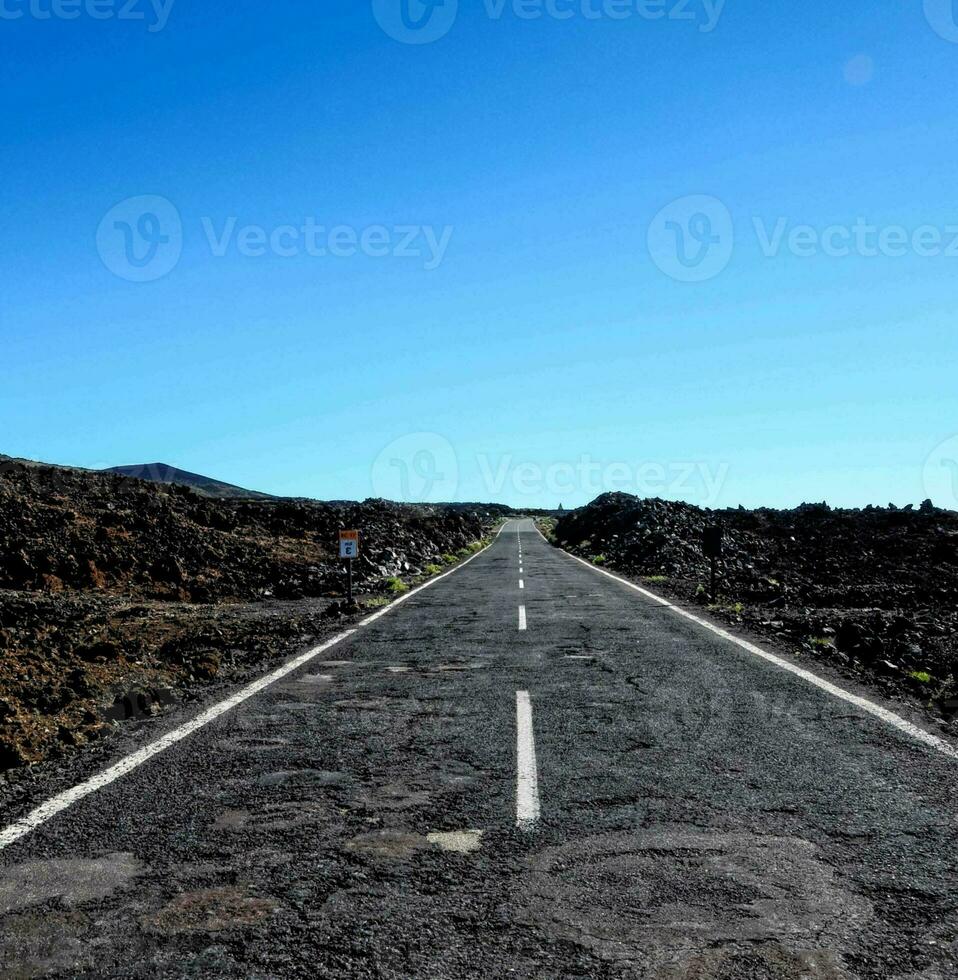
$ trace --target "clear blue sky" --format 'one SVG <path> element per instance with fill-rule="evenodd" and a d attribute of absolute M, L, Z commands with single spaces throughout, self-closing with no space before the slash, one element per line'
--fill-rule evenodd
<path fill-rule="evenodd" d="M 957 255 L 902 254 L 804 254 L 788 245 L 766 256 L 755 221 L 771 235 L 779 218 L 794 226 L 917 230 L 958 226 L 958 29 L 948 30 L 949 3 L 913 3 L 809 4 L 728 0 L 712 31 L 702 1 L 661 3 L 675 18 L 652 19 L 642 0 L 557 0 L 572 17 L 526 19 L 512 0 L 495 16 L 481 0 L 435 10 L 426 28 L 450 27 L 431 44 L 397 42 L 376 20 L 399 25 L 398 0 L 265 3 L 176 0 L 165 23 L 141 0 L 145 20 L 91 17 L 89 0 L 73 0 L 79 17 L 38 19 L 25 0 L 3 0 L 0 29 L 3 186 L 0 453 L 93 467 L 160 460 L 260 490 L 325 498 L 362 498 L 379 492 L 573 507 L 606 488 L 645 491 L 721 505 L 915 503 L 931 493 L 941 505 L 958 505 L 948 469 L 958 431 Z M 146 195 L 170 201 L 182 227 L 182 253 L 165 276 L 144 281 L 123 274 L 122 229 L 150 236 L 118 203 Z M 213 245 L 232 218 L 236 227 L 340 226 L 387 237 L 386 254 L 315 255 L 287 237 L 260 257 Z M 402 225 L 451 233 L 440 257 L 418 236 L 409 255 L 396 254 Z M 689 195 L 714 199 L 682 216 Z M 697 241 L 709 239 L 707 260 L 696 266 Z"/>

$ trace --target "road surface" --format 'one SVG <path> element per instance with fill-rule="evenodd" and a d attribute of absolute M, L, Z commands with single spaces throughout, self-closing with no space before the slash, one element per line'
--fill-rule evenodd
<path fill-rule="evenodd" d="M 158 721 L 145 753 L 7 832 L 0 855 L 0 975 L 119 977 L 567 977 L 749 980 L 863 978 L 954 980 L 958 975 L 958 763 L 940 751 L 554 549 L 526 521 L 509 523 L 488 550 L 310 658 L 302 657 L 252 696 L 218 707 L 188 730 L 189 714 Z"/>

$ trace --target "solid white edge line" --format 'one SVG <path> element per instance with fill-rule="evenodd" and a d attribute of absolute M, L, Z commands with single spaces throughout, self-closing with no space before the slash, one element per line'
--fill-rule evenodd
<path fill-rule="evenodd" d="M 93 777 L 56 795 L 38 806 L 22 818 L 0 831 L 0 851 L 19 840 L 80 800 L 107 786 L 226 713 L 233 708 L 259 693 L 357 632 L 359 628 L 370 624 L 419 592 L 458 571 L 487 550 L 491 543 L 451 570 L 430 580 L 405 594 L 383 609 L 320 645 L 288 661 L 282 666 L 200 713 L 199 715 Z M 503 523 L 496 535 L 497 540 L 505 525 Z"/>
<path fill-rule="evenodd" d="M 626 579 L 600 568 L 577 556 L 555 545 L 557 550 L 595 572 L 628 587 L 744 650 L 802 679 L 823 691 L 863 710 L 908 736 L 951 759 L 958 760 L 958 750 L 947 742 L 887 709 L 867 699 L 854 694 L 799 666 L 789 662 L 749 641 L 745 640 L 698 616 L 685 610 L 664 598 Z M 536 525 L 537 532 L 545 539 Z"/>
<path fill-rule="evenodd" d="M 518 628 L 521 632 L 527 629 L 527 624 L 526 609 L 525 605 L 520 605 L 518 612 Z"/>
<path fill-rule="evenodd" d="M 529 830 L 540 817 L 541 810 L 538 787 L 537 766 L 531 703 L 528 691 L 517 691 L 516 696 L 517 730 L 517 769 L 516 822 L 518 827 Z"/>

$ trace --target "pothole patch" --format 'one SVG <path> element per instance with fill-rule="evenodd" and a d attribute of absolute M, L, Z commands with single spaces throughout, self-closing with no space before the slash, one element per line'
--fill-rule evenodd
<path fill-rule="evenodd" d="M 564 940 L 575 942 L 610 960 L 637 961 L 656 975 L 703 978 L 728 976 L 722 958 L 764 943 L 779 956 L 796 956 L 821 965 L 818 972 L 807 972 L 809 980 L 843 977 L 837 960 L 830 964 L 820 951 L 840 949 L 873 916 L 870 902 L 842 886 L 833 869 L 818 858 L 816 846 L 802 839 L 666 828 L 597 836 L 542 851 L 531 859 L 518 918 Z M 681 972 L 706 950 L 712 950 L 718 972 Z"/>
<path fill-rule="evenodd" d="M 662 968 L 657 974 L 658 980 L 725 980 L 730 977 L 768 978 L 793 977 L 803 980 L 855 980 L 854 976 L 844 968 L 836 954 L 826 950 L 787 950 L 776 942 L 743 949 L 716 949 L 681 957 L 681 962 Z"/>
<path fill-rule="evenodd" d="M 316 711 L 318 706 L 318 702 L 291 701 L 278 703 L 276 707 L 279 711 L 293 712 Z"/>
<path fill-rule="evenodd" d="M 219 744 L 231 750 L 251 752 L 265 752 L 274 751 L 284 748 L 288 745 L 288 740 L 280 737 L 265 738 L 252 736 L 241 736 L 235 738 L 225 739 Z M 281 723 L 286 720 L 278 717 L 276 723 Z"/>
<path fill-rule="evenodd" d="M 232 929 L 243 929 L 258 925 L 272 916 L 280 906 L 274 899 L 251 896 L 242 887 L 220 887 L 181 893 L 159 911 L 143 917 L 142 924 L 149 931 L 165 935 L 173 935 L 187 933 L 214 933 Z"/>
<path fill-rule="evenodd" d="M 213 830 L 228 831 L 241 829 L 246 826 L 251 817 L 250 811 L 245 810 L 226 810 L 216 818 L 213 824 Z"/>
<path fill-rule="evenodd" d="M 58 859 L 29 862 L 16 865 L 0 873 L 0 912 L 9 912 L 45 902 L 56 897 L 69 907 L 103 899 L 144 873 L 144 865 L 129 852 L 107 854 L 97 859 Z"/>
<path fill-rule="evenodd" d="M 481 772 L 469 763 L 456 760 L 445 760 L 438 769 L 438 778 L 442 785 L 444 791 L 458 792 L 465 788 L 475 786 L 491 774 L 487 772 Z M 497 779 L 499 774 L 492 774 Z"/>
<path fill-rule="evenodd" d="M 402 860 L 410 858 L 417 852 L 429 846 L 429 842 L 420 835 L 397 830 L 380 830 L 359 835 L 346 843 L 346 850 L 372 858 L 391 860 Z"/>
<path fill-rule="evenodd" d="M 330 808 L 314 803 L 279 803 L 266 805 L 253 811 L 245 810 L 228 810 L 218 816 L 213 825 L 214 829 L 226 832 L 245 831 L 275 832 L 293 829 L 320 822 L 328 817 Z"/>
<path fill-rule="evenodd" d="M 361 807 L 375 811 L 398 812 L 403 812 L 427 805 L 431 802 L 433 794 L 423 790 L 413 789 L 398 781 L 381 786 L 364 788 L 356 796 L 356 801 Z"/>
<path fill-rule="evenodd" d="M 353 711 L 375 712 L 389 710 L 393 705 L 392 699 L 386 698 L 370 698 L 368 699 L 345 699 L 334 702 L 334 707 L 343 711 Z"/>
<path fill-rule="evenodd" d="M 428 842 L 437 846 L 443 851 L 462 854 L 468 854 L 480 850 L 483 834 L 483 830 L 464 830 L 449 832 L 434 832 L 427 834 L 426 838 Z"/>
<path fill-rule="evenodd" d="M 3 943 L 0 947 L 0 976 L 14 978 L 46 977 L 52 975 L 75 975 L 78 971 L 92 969 L 95 963 L 95 951 L 84 942 L 91 923 L 83 913 L 57 911 L 43 914 L 19 913 L 4 918 L 2 924 Z"/>
<path fill-rule="evenodd" d="M 256 778 L 255 783 L 263 787 L 284 786 L 289 784 L 317 787 L 339 786 L 348 782 L 350 777 L 343 772 L 319 770 L 307 768 L 306 769 L 286 770 L 264 773 Z"/>

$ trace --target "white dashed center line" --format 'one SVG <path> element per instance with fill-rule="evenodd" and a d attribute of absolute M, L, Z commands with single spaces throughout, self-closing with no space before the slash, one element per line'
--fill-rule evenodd
<path fill-rule="evenodd" d="M 517 721 L 517 775 L 516 818 L 517 826 L 523 829 L 531 829 L 540 816 L 540 804 L 538 786 L 536 757 L 531 702 L 527 691 L 517 691 L 516 699 Z"/>
<path fill-rule="evenodd" d="M 524 605 L 519 605 L 519 622 L 518 629 L 521 631 L 525 631 L 527 627 L 526 609 Z"/>
<path fill-rule="evenodd" d="M 519 586 L 520 590 L 524 589 L 524 581 L 523 579 L 519 579 Z"/>

